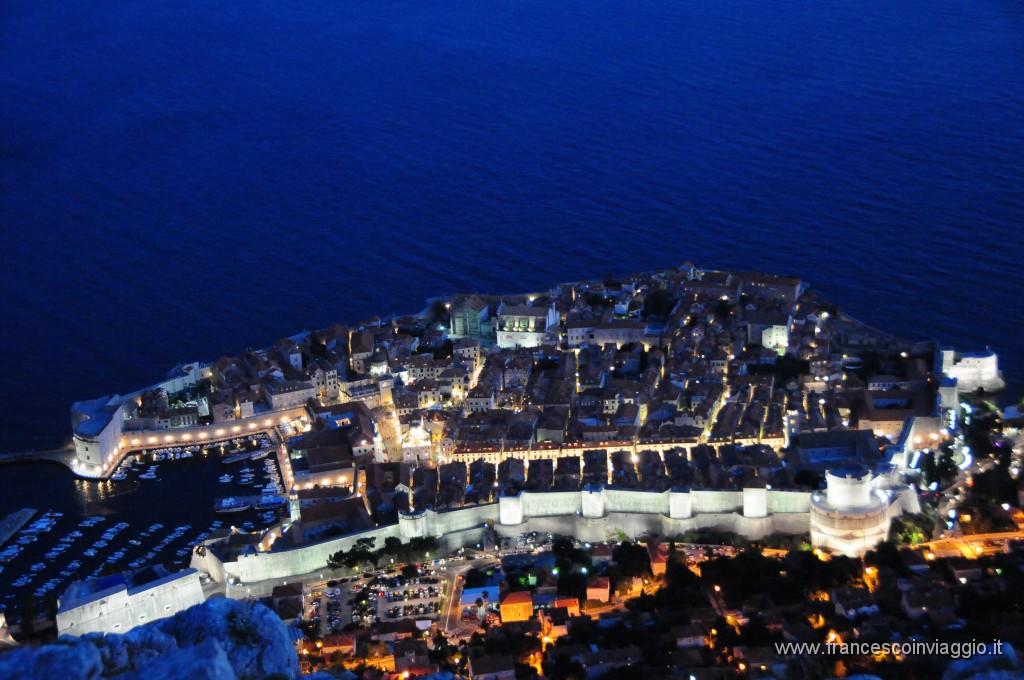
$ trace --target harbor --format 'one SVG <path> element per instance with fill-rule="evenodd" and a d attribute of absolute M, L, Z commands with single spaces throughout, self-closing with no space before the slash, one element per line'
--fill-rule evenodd
<path fill-rule="evenodd" d="M 286 501 L 273 440 L 265 434 L 258 433 L 209 444 L 133 451 L 126 455 L 109 481 L 93 482 L 75 479 L 71 473 L 53 474 L 57 468 L 35 462 L 9 466 L 4 470 L 12 481 L 11 505 L 25 508 L 8 514 L 0 523 L 0 611 L 17 611 L 27 606 L 43 609 L 50 607 L 73 581 L 91 576 L 104 576 L 160 563 L 173 572 L 189 566 L 192 549 L 205 540 L 229 532 L 256 533 L 278 522 Z M 246 500 L 229 522 L 213 510 L 214 500 L 227 496 Z M 37 480 L 46 477 L 47 489 L 40 492 Z M 43 511 L 30 508 L 45 503 Z M 225 472 L 230 479 L 222 483 Z"/>

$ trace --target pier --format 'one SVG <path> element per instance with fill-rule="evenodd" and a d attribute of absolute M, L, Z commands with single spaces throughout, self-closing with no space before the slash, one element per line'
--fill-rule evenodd
<path fill-rule="evenodd" d="M 260 511 L 277 509 L 286 504 L 287 498 L 284 494 L 276 493 L 272 494 L 266 494 L 242 496 L 234 496 L 217 499 L 214 504 L 214 512 L 221 513 L 229 513 L 243 511 L 251 509 Z"/>
<path fill-rule="evenodd" d="M 75 455 L 73 448 L 69 446 L 58 449 L 4 453 L 0 453 L 0 465 L 39 462 L 48 462 L 59 463 L 70 469 Z"/>
<path fill-rule="evenodd" d="M 8 515 L 0 522 L 0 546 L 2 546 L 15 534 L 37 514 L 38 510 L 29 508 L 25 508 Z"/>

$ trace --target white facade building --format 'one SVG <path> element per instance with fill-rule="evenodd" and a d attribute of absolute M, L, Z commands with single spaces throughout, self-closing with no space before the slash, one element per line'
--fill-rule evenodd
<path fill-rule="evenodd" d="M 959 353 L 951 349 L 945 348 L 939 351 L 940 372 L 948 377 L 955 378 L 961 391 L 970 392 L 981 390 L 992 392 L 1001 390 L 1006 386 L 998 366 L 998 355 L 990 350 L 972 353 Z"/>
<path fill-rule="evenodd" d="M 513 306 L 499 306 L 497 333 L 497 345 L 502 348 L 535 347 L 544 343 L 547 338 L 549 329 L 553 332 L 557 332 L 560 316 L 553 304 L 549 307 L 534 307 L 521 305 Z"/>
<path fill-rule="evenodd" d="M 281 381 L 269 383 L 266 387 L 268 403 L 272 409 L 276 410 L 300 406 L 306 403 L 309 399 L 316 398 L 318 389 L 309 381 Z"/>
<path fill-rule="evenodd" d="M 72 583 L 61 598 L 56 618 L 58 633 L 80 636 L 90 632 L 123 633 L 139 625 L 167 617 L 204 601 L 204 595 L 197 570 L 191 568 L 172 574 L 168 574 L 145 583 L 133 584 L 131 579 L 121 578 L 120 582 L 100 590 L 95 589 L 107 579 L 92 579 Z"/>
<path fill-rule="evenodd" d="M 613 344 L 617 347 L 627 344 L 643 342 L 647 331 L 647 323 L 626 319 L 622 320 L 616 319 L 597 326 L 588 337 L 587 343 L 602 347 L 607 344 Z"/>
<path fill-rule="evenodd" d="M 773 350 L 779 353 L 784 353 L 789 343 L 789 330 L 787 325 L 778 324 L 769 326 L 761 331 L 761 345 L 766 348 Z"/>

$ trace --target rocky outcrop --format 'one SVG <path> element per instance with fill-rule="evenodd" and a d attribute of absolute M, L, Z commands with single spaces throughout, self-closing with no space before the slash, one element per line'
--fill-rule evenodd
<path fill-rule="evenodd" d="M 949 664 L 942 676 L 942 680 L 1010 680 L 1024 678 L 1024 672 L 1017 652 L 1010 644 L 1003 642 L 997 648 L 993 645 L 988 645 L 985 651 L 968 658 L 955 660 Z"/>
<path fill-rule="evenodd" d="M 272 611 L 262 605 L 221 598 L 217 598 L 183 611 L 172 617 L 138 627 L 122 635 L 93 633 L 81 637 L 63 636 L 54 644 L 37 647 L 20 647 L 0 655 L 0 680 L 95 680 L 101 678 L 117 678 L 121 680 L 255 680 L 269 677 L 295 678 L 300 675 L 297 657 L 284 624 Z"/>

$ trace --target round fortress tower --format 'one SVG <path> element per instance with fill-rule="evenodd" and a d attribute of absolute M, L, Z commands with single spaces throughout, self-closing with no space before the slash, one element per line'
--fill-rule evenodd
<path fill-rule="evenodd" d="M 826 489 L 812 494 L 810 508 L 811 545 L 823 547 L 851 556 L 858 556 L 887 537 L 890 521 L 890 498 L 884 493 L 871 486 L 872 473 L 864 467 L 857 464 L 829 469 L 826 473 Z"/>
<path fill-rule="evenodd" d="M 871 505 L 871 489 L 870 485 L 871 475 L 863 466 L 855 465 L 846 467 L 831 469 L 826 472 L 826 501 L 829 506 L 837 510 L 850 510 L 866 508 Z"/>

